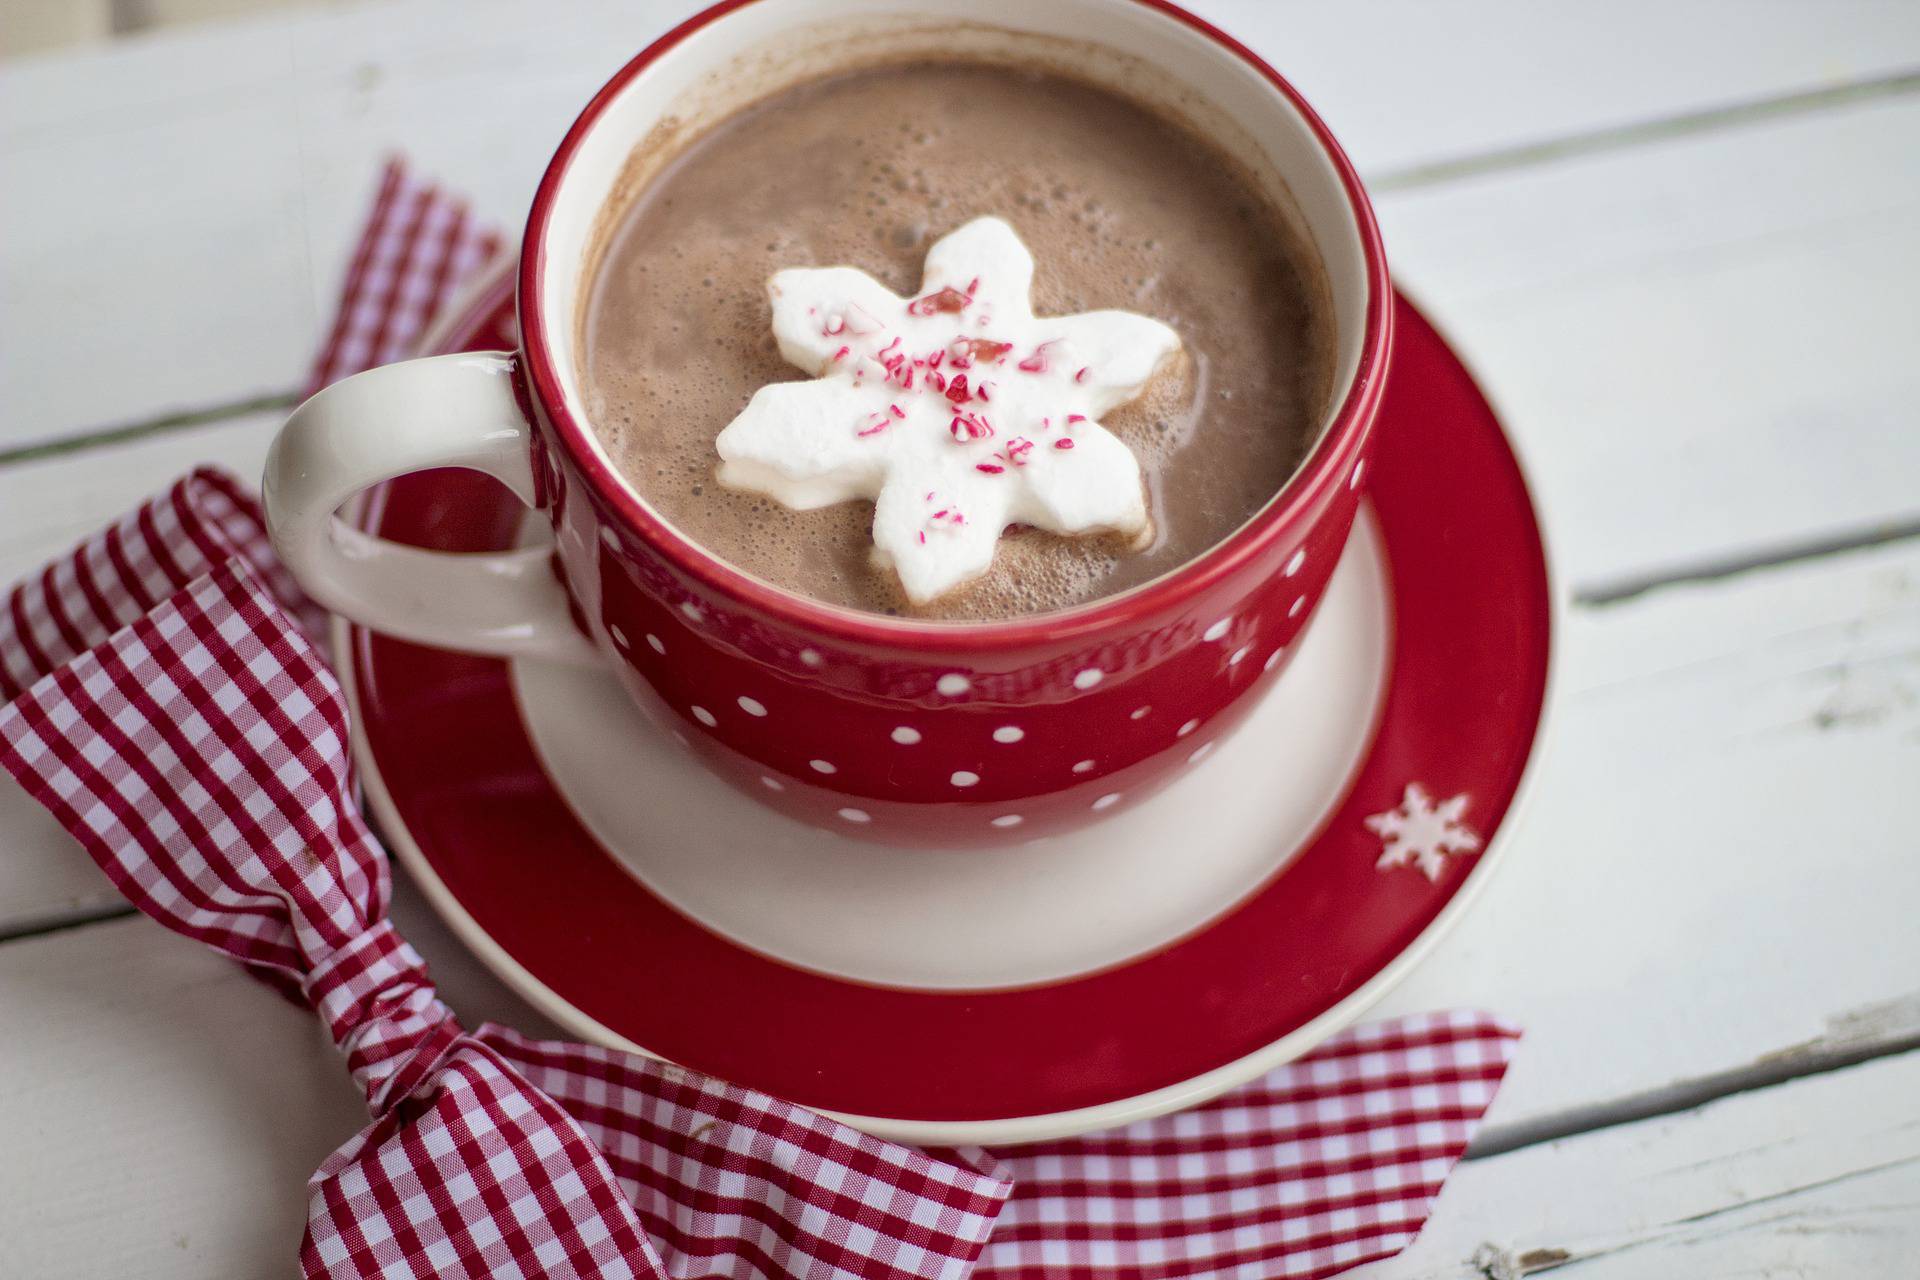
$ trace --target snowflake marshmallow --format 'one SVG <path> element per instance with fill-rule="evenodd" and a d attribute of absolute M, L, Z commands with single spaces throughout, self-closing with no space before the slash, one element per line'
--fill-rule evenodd
<path fill-rule="evenodd" d="M 1436 805 L 1424 787 L 1417 783 L 1409 783 L 1398 807 L 1365 818 L 1365 825 L 1383 839 L 1384 849 L 1376 863 L 1378 870 L 1414 865 L 1430 880 L 1437 880 L 1449 855 L 1477 852 L 1482 843 L 1480 836 L 1461 821 L 1469 801 L 1467 794 L 1458 794 Z"/>
<path fill-rule="evenodd" d="M 873 499 L 875 562 L 895 570 L 910 600 L 922 604 L 987 571 L 1005 527 L 1019 522 L 1064 535 L 1109 532 L 1142 537 L 1150 528 L 1140 467 L 1132 452 L 1098 423 L 1100 415 L 1134 398 L 1181 344 L 1177 333 L 1157 320 L 1113 309 L 1060 317 L 1035 317 L 1029 299 L 1034 260 L 1011 226 L 999 218 L 981 216 L 935 242 L 926 256 L 920 294 L 903 300 L 863 272 L 849 267 L 782 270 L 769 280 L 774 333 L 783 357 L 815 379 L 764 386 L 717 438 L 721 483 L 767 494 L 790 508 L 808 509 L 854 499 Z"/>

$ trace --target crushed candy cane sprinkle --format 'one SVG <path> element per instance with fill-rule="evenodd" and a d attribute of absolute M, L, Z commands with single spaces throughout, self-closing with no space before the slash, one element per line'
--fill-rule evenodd
<path fill-rule="evenodd" d="M 925 604 L 987 570 L 1003 529 L 1016 522 L 1067 535 L 1108 532 L 1140 537 L 1149 527 L 1140 467 L 1129 449 L 1100 425 L 1098 416 L 1136 397 L 1156 371 L 1181 349 L 1177 333 L 1157 320 L 1113 309 L 1062 317 L 1035 317 L 1029 299 L 1034 259 L 1008 223 L 983 216 L 953 231 L 929 248 L 920 291 L 902 299 L 854 267 L 788 269 L 769 281 L 774 333 L 783 357 L 815 379 L 764 386 L 717 438 L 721 482 L 803 509 L 862 497 L 875 500 L 874 557 L 897 573 L 910 600 Z"/>

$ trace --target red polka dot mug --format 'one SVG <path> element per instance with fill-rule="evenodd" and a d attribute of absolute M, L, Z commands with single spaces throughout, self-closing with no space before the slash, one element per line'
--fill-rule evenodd
<path fill-rule="evenodd" d="M 1010 844 L 1070 828 L 1121 810 L 1203 756 L 1284 670 L 1338 559 L 1356 513 L 1391 340 L 1390 287 L 1381 243 L 1363 188 L 1331 135 L 1293 88 L 1256 55 L 1207 23 L 1161 0 L 726 0 L 664 35 L 613 76 L 565 135 L 536 193 L 520 253 L 518 351 L 431 357 L 372 370 L 324 390 L 295 411 L 272 448 L 263 489 L 277 550 L 315 598 L 364 626 L 428 645 L 510 657 L 605 663 L 636 702 L 743 792 L 802 821 L 900 845 Z M 1143 586 L 1064 611 L 991 622 L 933 622 L 833 608 L 744 574 L 681 535 L 622 481 L 585 421 L 576 369 L 575 322 L 593 230 L 636 146 L 667 117 L 696 121 L 832 65 L 856 15 L 861 35 L 902 53 L 972 42 L 1081 41 L 1095 79 L 1110 59 L 1136 97 L 1168 93 L 1240 160 L 1283 179 L 1325 266 L 1334 317 L 1336 378 L 1325 428 L 1303 466 L 1255 517 L 1205 554 Z M 347 528 L 333 513 L 366 486 L 412 471 L 453 465 L 494 475 L 552 527 L 551 544 L 486 555 L 446 555 L 390 544 Z"/>

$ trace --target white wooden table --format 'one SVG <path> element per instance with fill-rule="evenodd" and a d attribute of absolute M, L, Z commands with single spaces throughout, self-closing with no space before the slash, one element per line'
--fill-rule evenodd
<path fill-rule="evenodd" d="M 1396 271 L 1475 364 L 1535 466 L 1546 520 L 1571 595 L 1558 723 L 1522 842 L 1471 917 L 1391 1000 L 1390 1012 L 1478 1002 L 1525 1021 L 1529 1036 L 1482 1135 L 1417 1246 L 1372 1277 L 1512 1277 L 1560 1267 L 1584 1277 L 1913 1275 L 1920 1246 L 1920 440 L 1920 6 L 1901 0 L 1620 0 L 1576 6 L 1517 0 L 1206 0 L 1196 6 L 1265 51 L 1321 108 L 1372 184 Z M 677 0 L 547 6 L 422 0 L 227 25 L 0 68 L 0 577 L 26 571 L 196 461 L 254 472 L 308 360 L 381 156 L 397 146 L 504 221 L 519 218 L 548 150 L 595 85 L 689 6 Z M 289 1275 L 310 1168 L 365 1119 L 342 1066 L 312 1021 L 204 950 L 129 914 L 84 856 L 8 782 L 0 787 L 0 1277 Z M 461 1013 L 550 1029 L 471 961 L 403 882 L 395 911 Z"/>

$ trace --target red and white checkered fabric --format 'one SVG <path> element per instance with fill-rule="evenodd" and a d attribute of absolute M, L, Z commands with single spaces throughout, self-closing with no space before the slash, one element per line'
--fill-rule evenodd
<path fill-rule="evenodd" d="M 436 996 L 423 963 L 386 921 L 389 867 L 353 803 L 344 700 L 301 615 L 311 610 L 269 551 L 256 500 L 227 475 L 202 469 L 11 591 L 0 628 L 0 761 L 53 813 L 141 911 L 279 979 L 323 1018 L 375 1117 L 314 1173 L 301 1264 L 311 1276 L 975 1277 L 979 1278 L 1322 1277 L 1398 1251 L 1414 1236 L 1497 1087 L 1519 1032 L 1489 1015 L 1450 1012 L 1351 1029 L 1305 1059 L 1200 1109 L 1088 1137 L 1008 1151 L 923 1152 L 876 1140 L 799 1107 L 631 1054 L 525 1038 L 492 1024 L 468 1033 Z M 324 381 L 414 338 L 457 279 L 449 263 L 477 261 L 486 237 L 394 166 L 350 277 L 342 324 L 315 377 Z"/>
<path fill-rule="evenodd" d="M 307 390 L 309 394 L 342 377 L 415 354 L 416 340 L 457 287 L 502 247 L 498 229 L 474 220 L 465 201 L 415 177 L 397 157 L 385 165 L 371 213 L 349 266 L 334 324 L 315 362 Z"/>
<path fill-rule="evenodd" d="M 1116 1130 L 999 1153 L 998 1171 L 1015 1184 L 976 1276 L 1004 1280 L 1075 1277 L 1097 1280 L 1198 1277 L 1252 1280 L 1327 1276 L 1398 1252 L 1412 1241 L 1490 1104 L 1520 1035 L 1517 1028 L 1483 1012 L 1453 1011 L 1397 1018 L 1353 1028 L 1325 1042 L 1310 1055 L 1201 1107 Z"/>

